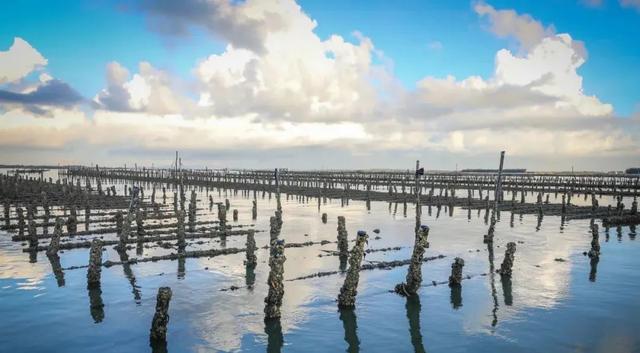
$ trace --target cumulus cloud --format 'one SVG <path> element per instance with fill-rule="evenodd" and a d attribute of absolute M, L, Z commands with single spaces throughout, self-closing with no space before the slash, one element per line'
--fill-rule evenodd
<path fill-rule="evenodd" d="M 373 81 L 381 81 L 388 75 L 384 67 L 373 64 L 376 53 L 371 39 L 355 33 L 356 43 L 351 43 L 336 34 L 323 41 L 314 32 L 317 23 L 304 13 L 296 1 L 280 1 L 268 8 L 287 18 L 287 26 L 266 34 L 263 44 L 267 51 L 259 53 L 229 45 L 223 53 L 212 55 L 200 62 L 195 70 L 201 88 L 200 105 L 211 109 L 215 114 L 226 115 L 243 114 L 252 112 L 259 113 L 262 118 L 315 121 L 360 120 L 363 116 L 370 115 L 376 109 L 377 93 Z M 266 7 L 254 5 L 262 2 L 249 0 L 244 5 L 259 11 L 268 11 Z"/>
<path fill-rule="evenodd" d="M 97 109 L 90 119 L 72 107 L 54 112 L 61 125 L 40 124 L 10 112 L 1 113 L 0 146 L 25 145 L 34 147 L 93 146 L 94 150 L 157 153 L 170 148 L 201 155 L 252 155 L 264 162 L 272 151 L 287 151 L 294 166 L 326 151 L 334 158 L 351 161 L 345 166 L 361 166 L 357 162 L 368 156 L 374 166 L 397 166 L 403 158 L 428 154 L 444 155 L 447 159 L 479 161 L 481 157 L 505 149 L 514 158 L 537 158 L 543 162 L 594 158 L 631 160 L 639 153 L 637 120 L 613 117 L 613 107 L 584 91 L 579 69 L 588 59 L 584 44 L 529 16 L 479 3 L 473 7 L 479 17 L 487 20 L 491 33 L 517 41 L 516 50 L 502 49 L 496 53 L 494 71 L 486 77 L 425 76 L 410 90 L 399 85 L 387 60 L 370 39 L 356 31 L 352 41 L 335 34 L 322 39 L 315 33 L 317 25 L 293 0 L 270 2 L 251 0 L 241 2 L 211 1 L 139 3 L 147 12 L 158 6 L 171 17 L 162 20 L 177 21 L 179 34 L 193 26 L 206 26 L 229 42 L 224 50 L 199 60 L 192 70 L 194 81 L 182 86 L 176 77 L 143 61 L 134 73 L 115 61 L 106 66 L 106 87 L 95 95 L 92 103 Z M 235 23 L 229 25 L 250 32 L 256 43 L 239 39 L 209 23 L 218 20 L 212 12 L 233 11 L 227 20 Z M 29 136 L 37 136 L 40 142 L 29 142 Z M 265 23 L 246 22 L 245 17 Z M 272 23 L 272 15 L 281 19 Z"/>
<path fill-rule="evenodd" d="M 15 82 L 22 79 L 35 70 L 42 68 L 47 65 L 47 60 L 34 48 L 27 42 L 21 38 L 16 37 L 10 48 L 6 51 L 0 51 L 0 84 Z"/>
<path fill-rule="evenodd" d="M 158 114 L 171 114 L 183 112 L 189 108 L 188 101 L 174 89 L 174 79 L 167 73 L 154 67 L 149 62 L 140 62 L 139 71 L 132 77 L 127 69 L 117 62 L 111 62 L 106 65 L 106 75 L 107 87 L 98 93 L 93 100 L 94 106 L 100 109 L 124 112 L 146 112 Z"/>
<path fill-rule="evenodd" d="M 521 15 L 511 9 L 497 10 L 490 5 L 483 2 L 478 2 L 474 7 L 475 12 L 482 17 L 487 17 L 489 21 L 491 31 L 501 37 L 512 37 L 518 40 L 524 49 L 527 50 L 539 43 L 544 38 L 551 35 L 555 32 L 554 26 L 545 27 L 538 21 L 526 14 Z"/>
<path fill-rule="evenodd" d="M 0 53 L 0 108 L 7 110 L 22 110 L 38 115 L 49 115 L 50 108 L 59 107 L 69 108 L 83 100 L 82 96 L 66 83 L 52 77 L 44 71 L 48 61 L 40 53 L 27 42 L 20 38 L 15 38 L 11 47 L 6 51 Z M 41 72 L 36 80 L 30 78 L 31 73 Z"/>
<path fill-rule="evenodd" d="M 184 0 L 180 1 L 168 0 L 140 0 L 135 2 L 138 8 L 150 15 L 149 19 L 152 28 L 162 33 L 173 35 L 187 35 L 193 26 L 203 27 L 216 36 L 226 41 L 235 47 L 250 50 L 257 53 L 263 53 L 266 49 L 264 42 L 268 33 L 284 28 L 287 24 L 287 17 L 277 11 L 278 1 L 252 1 L 240 2 L 229 0 Z"/>
<path fill-rule="evenodd" d="M 84 99 L 72 88 L 67 84 L 61 81 L 54 79 L 50 79 L 38 86 L 32 91 L 24 93 L 18 93 L 0 89 L 0 104 L 17 105 L 23 106 L 27 110 L 40 115 L 46 114 L 46 106 L 71 107 Z"/>

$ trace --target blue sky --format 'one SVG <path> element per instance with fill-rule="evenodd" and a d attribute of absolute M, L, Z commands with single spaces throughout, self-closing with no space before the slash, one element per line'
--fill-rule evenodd
<path fill-rule="evenodd" d="M 196 28 L 189 38 L 166 38 L 150 30 L 143 14 L 126 8 L 124 2 L 100 1 L 21 0 L 2 2 L 0 14 L 0 48 L 8 48 L 16 36 L 26 39 L 49 60 L 48 69 L 55 76 L 67 82 L 86 97 L 93 97 L 105 84 L 104 69 L 107 62 L 116 60 L 134 72 L 139 61 L 150 61 L 156 66 L 188 79 L 195 63 L 210 54 L 222 51 L 225 43 Z M 352 32 L 357 31 L 372 39 L 374 45 L 393 61 L 395 73 L 405 86 L 412 88 L 421 77 L 455 75 L 458 79 L 474 75 L 491 76 L 496 51 L 503 47 L 512 48 L 514 43 L 496 36 L 486 30 L 486 25 L 472 10 L 472 3 L 465 1 L 404 1 L 400 4 L 380 0 L 358 1 L 319 1 L 301 0 L 300 4 L 305 12 L 318 22 L 316 32 L 322 39 L 337 33 L 353 41 Z M 546 25 L 553 25 L 559 33 L 569 32 L 573 38 L 584 41 L 589 54 L 587 62 L 580 68 L 585 93 L 597 95 L 602 101 L 613 104 L 617 115 L 627 116 L 639 109 L 640 91 L 637 87 L 640 76 L 640 11 L 622 7 L 615 1 L 606 1 L 598 7 L 590 7 L 579 1 L 498 1 L 490 2 L 495 8 L 510 8 L 529 14 Z M 435 41 L 442 45 L 438 50 L 430 47 Z"/>
<path fill-rule="evenodd" d="M 177 149 L 192 166 L 313 168 L 318 160 L 333 168 L 403 168 L 419 159 L 432 169 L 483 168 L 493 164 L 500 150 L 507 150 L 508 166 L 544 170 L 590 169 L 595 170 L 623 169 L 638 163 L 640 131 L 640 0 L 471 0 L 467 1 L 305 0 L 123 0 L 105 1 L 20 0 L 0 2 L 0 163 L 44 163 L 169 165 Z"/>

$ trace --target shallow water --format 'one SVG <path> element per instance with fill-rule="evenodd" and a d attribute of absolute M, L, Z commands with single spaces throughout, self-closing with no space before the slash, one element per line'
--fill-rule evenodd
<path fill-rule="evenodd" d="M 606 230 L 600 227 L 601 256 L 595 272 L 584 252 L 590 249 L 591 234 L 588 220 L 561 222 L 559 217 L 544 216 L 540 225 L 535 215 L 513 215 L 503 211 L 496 227 L 494 243 L 494 266 L 499 268 L 507 242 L 518 242 L 512 283 L 502 282 L 499 275 L 489 275 L 489 255 L 482 236 L 487 230 L 484 211 L 454 209 L 450 217 L 449 210 L 423 207 L 422 223 L 430 225 L 428 256 L 445 255 L 422 266 L 424 282 L 418 298 L 408 300 L 388 291 L 406 277 L 407 267 L 361 272 L 356 310 L 339 312 L 335 300 L 344 279 L 343 274 L 286 282 L 280 325 L 265 326 L 263 319 L 264 298 L 267 292 L 268 250 L 259 249 L 254 288 L 248 289 L 243 253 L 219 257 L 155 262 L 103 268 L 101 293 L 86 291 L 86 269 L 64 270 L 64 279 L 54 276 L 51 264 L 42 251 L 34 264 L 29 262 L 29 255 L 21 251 L 23 244 L 11 242 L 9 234 L 0 232 L 0 352 L 150 352 L 148 337 L 158 286 L 172 287 L 167 351 L 171 352 L 253 351 L 326 352 L 344 351 L 383 352 L 501 352 L 640 352 L 640 270 L 639 243 L 630 227 Z M 403 207 L 374 201 L 368 211 L 365 202 L 352 201 L 343 207 L 339 200 L 308 200 L 282 194 L 284 224 L 280 237 L 290 243 L 336 239 L 337 216 L 345 216 L 350 240 L 360 228 L 370 233 L 369 249 L 401 246 L 401 250 L 367 254 L 364 262 L 409 259 L 412 251 L 416 211 L 410 203 L 404 216 Z M 286 249 L 285 280 L 318 272 L 339 270 L 339 259 L 335 256 L 317 256 L 337 247 L 333 244 Z M 251 202 L 253 196 L 232 195 L 230 191 L 197 189 L 200 206 L 208 215 L 197 219 L 216 219 L 215 210 L 208 212 L 208 194 L 212 194 L 216 202 L 229 198 L 232 209 L 239 209 L 239 224 L 251 224 Z M 268 243 L 269 216 L 275 211 L 275 195 L 257 193 L 258 213 L 256 240 L 260 248 Z M 448 279 L 451 264 L 457 255 L 465 260 L 464 274 L 472 277 L 463 281 L 460 294 L 445 285 L 430 285 Z M 88 263 L 88 248 L 61 252 L 62 268 Z M 189 243 L 187 250 L 224 246 L 211 238 L 204 244 Z M 225 247 L 244 247 L 245 237 L 229 236 Z M 109 246 L 102 260 L 119 260 L 118 254 Z M 144 256 L 169 253 L 171 249 L 144 249 Z M 103 301 L 103 310 L 91 309 L 91 302 Z M 320 215 L 327 212 L 328 224 L 322 224 Z M 167 192 L 167 205 L 173 201 L 173 191 Z M 220 291 L 231 286 L 242 287 L 234 291 Z M 372 231 L 380 228 L 379 240 Z"/>

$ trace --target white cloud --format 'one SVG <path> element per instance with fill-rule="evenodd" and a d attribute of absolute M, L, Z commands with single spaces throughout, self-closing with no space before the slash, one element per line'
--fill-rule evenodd
<path fill-rule="evenodd" d="M 43 67 L 47 65 L 47 60 L 35 49 L 27 42 L 21 38 L 16 37 L 11 47 L 6 51 L 0 52 L 0 84 L 15 82 L 22 79 L 35 70 Z"/>
<path fill-rule="evenodd" d="M 360 159 L 369 156 L 379 166 L 422 154 L 442 153 L 448 156 L 465 156 L 475 161 L 479 156 L 506 149 L 510 156 L 548 161 L 575 158 L 635 158 L 640 148 L 637 143 L 638 127 L 612 116 L 612 106 L 584 93 L 579 69 L 588 58 L 584 45 L 567 34 L 555 34 L 553 28 L 512 10 L 497 10 L 485 3 L 476 4 L 475 12 L 489 19 L 491 31 L 501 37 L 511 37 L 519 42 L 516 50 L 502 49 L 496 53 L 494 72 L 488 77 L 472 76 L 460 79 L 450 76 L 439 78 L 427 76 L 418 81 L 415 89 L 408 90 L 398 85 L 390 67 L 375 47 L 372 40 L 356 32 L 354 43 L 336 34 L 322 39 L 315 32 L 317 25 L 293 0 L 284 0 L 267 6 L 262 1 L 248 0 L 234 6 L 235 18 L 268 19 L 274 10 L 283 21 L 278 25 L 260 27 L 260 49 L 231 40 L 222 52 L 203 58 L 193 68 L 194 81 L 183 85 L 177 78 L 143 61 L 134 74 L 116 62 L 108 63 L 106 70 L 107 87 L 93 98 L 97 110 L 90 119 L 74 109 L 54 111 L 59 126 L 39 123 L 32 119 L 21 119 L 12 111 L 0 116 L 0 120 L 12 122 L 0 129 L 0 146 L 19 146 L 61 148 L 72 145 L 90 146 L 99 151 L 125 150 L 152 153 L 169 149 L 226 155 L 242 151 L 265 160 L 265 154 L 275 150 L 289 151 L 297 163 L 307 162 L 310 153 L 331 153 L 332 158 L 351 159 L 347 166 L 356 167 Z M 41 82 L 52 81 L 47 75 L 41 75 Z"/>
<path fill-rule="evenodd" d="M 340 36 L 334 35 L 323 41 L 314 32 L 317 23 L 306 15 L 294 1 L 280 1 L 274 6 L 260 6 L 260 1 L 247 1 L 245 5 L 254 17 L 265 11 L 275 11 L 287 19 L 287 26 L 266 33 L 263 44 L 266 50 L 260 53 L 228 45 L 223 53 L 212 55 L 198 64 L 195 73 L 200 83 L 201 95 L 200 104 L 209 106 L 214 113 L 227 116 L 250 113 L 259 113 L 261 118 L 281 119 L 299 121 L 325 121 L 358 120 L 375 110 L 377 92 L 372 83 L 378 72 L 383 69 L 373 65 L 374 47 L 371 40 L 356 33 L 357 43 L 350 43 Z"/>
<path fill-rule="evenodd" d="M 147 62 L 140 62 L 139 71 L 130 78 L 130 72 L 118 62 L 112 62 L 107 65 L 106 71 L 107 87 L 97 94 L 93 101 L 99 109 L 103 109 L 123 112 L 136 111 L 160 114 L 171 114 L 185 112 L 190 106 L 188 100 L 181 95 L 174 87 L 173 78 L 167 73 L 157 69 Z"/>
<path fill-rule="evenodd" d="M 546 28 L 538 21 L 526 14 L 522 15 L 511 9 L 503 10 L 496 10 L 490 5 L 483 2 L 478 2 L 474 7 L 475 12 L 482 17 L 487 16 L 491 25 L 491 31 L 501 37 L 512 37 L 518 40 L 524 49 L 527 50 L 539 43 L 542 39 L 553 34 L 555 31 L 552 26 Z"/>

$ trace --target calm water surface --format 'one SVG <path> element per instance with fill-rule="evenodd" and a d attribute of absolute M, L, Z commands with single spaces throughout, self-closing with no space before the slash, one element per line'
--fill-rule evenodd
<path fill-rule="evenodd" d="M 128 267 L 116 266 L 102 269 L 101 294 L 86 290 L 86 269 L 64 270 L 63 278 L 54 276 L 51 263 L 42 251 L 34 263 L 29 263 L 29 255 L 21 251 L 24 244 L 11 242 L 9 234 L 0 232 L 0 352 L 150 352 L 148 337 L 158 286 L 169 286 L 173 289 L 167 347 L 169 352 L 341 352 L 640 352 L 640 246 L 634 230 L 627 227 L 607 231 L 600 226 L 602 254 L 595 267 L 583 253 L 590 248 L 589 220 L 563 222 L 557 217 L 544 217 L 539 225 L 536 215 L 513 215 L 502 211 L 495 233 L 494 252 L 496 269 L 502 261 L 506 242 L 518 242 L 512 283 L 502 282 L 499 276 L 486 275 L 490 268 L 489 255 L 482 238 L 487 229 L 483 212 L 454 209 L 450 217 L 449 210 L 423 207 L 422 223 L 431 226 L 426 256 L 446 255 L 423 265 L 423 287 L 418 298 L 408 300 L 388 291 L 405 278 L 407 267 L 361 272 L 356 310 L 338 312 L 335 300 L 345 276 L 339 275 L 286 282 L 280 325 L 265 325 L 263 318 L 264 298 L 267 292 L 268 250 L 258 249 L 258 266 L 253 275 L 244 269 L 244 253 L 219 257 L 143 263 Z M 338 199 L 321 202 L 283 195 L 284 223 L 280 237 L 290 243 L 336 239 L 337 216 L 345 216 L 350 239 L 361 229 L 372 235 L 367 248 L 375 249 L 400 246 L 402 250 L 370 253 L 364 262 L 408 259 L 412 253 L 415 207 L 408 204 L 406 217 L 403 206 L 374 201 L 368 211 L 364 202 L 352 201 L 343 207 Z M 336 244 L 286 249 L 285 280 L 318 272 L 339 270 L 338 256 L 317 256 L 336 249 Z M 197 189 L 200 206 L 206 214 L 198 219 L 216 219 L 215 210 L 208 212 L 208 193 L 217 202 L 229 197 L 232 209 L 239 209 L 239 224 L 251 224 L 251 201 L 254 197 L 217 190 Z M 260 248 L 268 243 L 268 222 L 275 209 L 275 197 L 258 193 L 258 215 L 256 240 Z M 452 291 L 447 285 L 430 285 L 448 279 L 451 264 L 457 255 L 465 260 L 464 274 L 472 277 L 464 281 L 461 292 Z M 188 250 L 227 247 L 244 247 L 245 237 L 232 236 L 222 245 L 218 239 L 206 239 L 204 244 L 189 243 Z M 88 264 L 88 248 L 60 253 L 62 268 Z M 144 250 L 144 257 L 172 252 L 157 247 Z M 109 246 L 102 259 L 118 261 L 120 256 Z M 103 310 L 91 309 L 91 303 L 102 300 Z M 329 215 L 327 225 L 320 222 L 323 211 Z M 173 191 L 167 192 L 167 205 L 173 201 Z M 255 276 L 253 290 L 244 287 Z M 242 287 L 234 291 L 220 291 L 231 286 Z M 614 203 L 605 197 L 600 204 Z M 379 240 L 372 231 L 380 228 Z"/>

